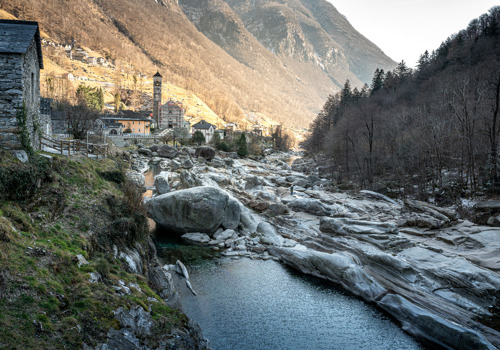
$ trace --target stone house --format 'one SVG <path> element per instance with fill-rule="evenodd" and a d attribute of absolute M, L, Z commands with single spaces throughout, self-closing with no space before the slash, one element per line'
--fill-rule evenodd
<path fill-rule="evenodd" d="M 28 135 L 29 142 L 33 148 L 37 149 L 39 136 L 42 132 L 40 124 L 40 69 L 43 69 L 43 61 L 40 37 L 39 27 L 37 22 L 28 21 L 0 20 L 0 147 L 12 149 L 22 149 L 22 135 Z"/>
<path fill-rule="evenodd" d="M 76 79 L 74 75 L 71 73 L 65 73 L 61 75 L 62 79 L 66 79 L 72 81 L 74 81 Z"/>
<path fill-rule="evenodd" d="M 69 58 L 73 60 L 82 61 L 80 62 L 86 63 L 87 61 L 88 55 L 89 54 L 84 51 L 80 50 L 76 50 L 75 52 L 70 52 L 69 54 Z"/>
<path fill-rule="evenodd" d="M 264 132 L 264 128 L 263 126 L 259 124 L 256 124 L 252 126 L 252 133 L 257 136 L 263 136 Z"/>
<path fill-rule="evenodd" d="M 231 122 L 230 122 L 226 124 L 225 127 L 226 132 L 229 133 L 236 131 L 238 128 L 238 127 L 237 123 Z"/>
<path fill-rule="evenodd" d="M 216 128 L 216 126 L 205 121 L 206 120 L 201 120 L 201 121 L 193 125 L 192 129 L 192 133 L 193 135 L 196 131 L 200 131 L 205 136 L 205 140 L 207 143 L 210 142 L 215 132 Z"/>

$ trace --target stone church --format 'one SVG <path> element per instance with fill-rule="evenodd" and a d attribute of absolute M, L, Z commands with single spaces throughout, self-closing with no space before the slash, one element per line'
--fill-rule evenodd
<path fill-rule="evenodd" d="M 171 99 L 164 104 L 161 104 L 162 86 L 162 76 L 158 71 L 153 77 L 153 118 L 160 129 L 171 129 L 183 127 L 189 129 L 189 124 L 184 119 L 184 109 L 182 103 L 174 101 Z"/>
<path fill-rule="evenodd" d="M 38 23 L 29 21 L 0 20 L 0 147 L 11 149 L 22 149 L 21 136 L 23 132 L 28 132 L 31 146 L 37 150 L 39 136 L 44 132 L 45 128 L 40 122 L 40 69 L 43 69 L 43 62 L 39 28 Z"/>

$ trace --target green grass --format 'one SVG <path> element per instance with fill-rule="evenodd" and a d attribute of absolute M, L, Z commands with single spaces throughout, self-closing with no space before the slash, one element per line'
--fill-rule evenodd
<path fill-rule="evenodd" d="M 0 198 L 0 349 L 38 349 L 81 348 L 84 342 L 90 345 L 106 341 L 108 329 L 120 327 L 112 312 L 122 305 L 129 308 L 139 305 L 148 311 L 152 306 L 154 320 L 159 322 L 155 326 L 156 336 L 168 333 L 174 327 L 184 327 L 187 321 L 184 315 L 163 305 L 159 296 L 149 287 L 145 278 L 125 271 L 122 261 L 113 258 L 109 238 L 101 234 L 107 232 L 107 225 L 116 220 L 125 218 L 126 201 L 122 191 L 124 166 L 121 161 L 108 159 L 97 162 L 83 158 L 69 159 L 65 157 L 54 156 L 50 176 L 43 178 L 42 185 L 29 199 L 12 199 Z M 138 283 L 141 291 L 132 288 L 132 295 L 118 295 L 114 288 L 120 280 L 127 284 Z M 16 160 L 0 149 L 0 166 L 17 166 Z M 89 272 L 99 272 L 105 281 L 95 284 L 89 282 Z M 88 260 L 89 264 L 78 268 L 75 258 L 80 253 Z M 150 296 L 160 302 L 154 304 L 149 301 Z M 1 240 L 2 229 L 8 240 Z M 143 239 L 139 230 L 135 239 Z M 141 230 L 138 223 L 132 229 Z M 123 240 L 122 244 L 135 244 Z M 113 202 L 106 200 L 114 196 Z M 78 325 L 83 331 L 77 331 Z M 90 235 L 91 229 L 96 234 Z"/>

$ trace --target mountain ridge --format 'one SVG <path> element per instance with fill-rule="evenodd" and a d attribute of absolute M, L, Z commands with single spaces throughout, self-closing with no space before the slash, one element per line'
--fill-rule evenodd
<path fill-rule="evenodd" d="M 247 114 L 260 113 L 289 126 L 306 126 L 319 111 L 325 98 L 338 89 L 345 79 L 351 79 L 354 86 L 362 82 L 347 71 L 334 78 L 324 73 L 324 69 L 310 60 L 300 60 L 293 56 L 270 51 L 250 32 L 244 22 L 228 3 L 217 0 L 198 1 L 198 13 L 207 12 L 205 23 L 210 23 L 210 17 L 220 16 L 205 33 L 194 25 L 192 13 L 186 15 L 177 1 L 151 0 L 141 2 L 134 0 L 66 0 L 5 0 L 0 7 L 20 19 L 37 20 L 45 32 L 61 44 L 75 39 L 79 45 L 83 45 L 117 62 L 117 70 L 124 66 L 133 66 L 136 71 L 150 75 L 159 70 L 169 83 L 190 91 L 203 99 L 212 110 L 223 119 L 234 121 L 244 120 Z M 311 59 L 311 49 L 306 52 Z M 296 33 L 302 29 L 295 26 Z"/>

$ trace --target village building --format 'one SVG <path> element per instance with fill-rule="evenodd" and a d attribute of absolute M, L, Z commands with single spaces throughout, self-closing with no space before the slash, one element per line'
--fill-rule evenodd
<path fill-rule="evenodd" d="M 221 141 L 222 140 L 225 138 L 225 130 L 215 130 L 214 135 L 215 137 L 215 134 L 218 134 Z"/>
<path fill-rule="evenodd" d="M 76 50 L 78 51 L 73 51 L 69 52 L 69 58 L 73 60 L 81 61 L 81 62 L 85 63 L 87 62 L 88 54 L 87 52 L 80 50 Z"/>
<path fill-rule="evenodd" d="M 66 79 L 72 81 L 74 81 L 76 79 L 74 75 L 71 73 L 65 73 L 61 75 L 62 79 Z"/>
<path fill-rule="evenodd" d="M 159 125 L 161 129 L 169 128 L 170 129 L 183 127 L 184 123 L 184 109 L 182 103 L 174 101 L 171 99 L 161 107 L 161 114 L 160 118 Z"/>
<path fill-rule="evenodd" d="M 152 120 L 145 113 L 130 111 L 122 111 L 118 114 L 107 114 L 103 115 L 100 119 L 104 122 L 105 133 L 111 135 L 120 135 L 120 133 L 134 135 L 151 135 L 151 128 Z M 117 124 L 121 125 L 121 130 L 120 128 Z"/>
<path fill-rule="evenodd" d="M 201 120 L 201 121 L 197 123 L 192 126 L 192 133 L 193 135 L 196 131 L 200 131 L 205 136 L 205 140 L 207 143 L 211 141 L 215 132 L 216 128 L 216 126 L 205 121 L 206 120 Z"/>
<path fill-rule="evenodd" d="M 238 127 L 237 123 L 231 122 L 227 123 L 226 122 L 225 129 L 228 134 L 229 133 L 236 131 L 238 128 Z"/>
<path fill-rule="evenodd" d="M 182 103 L 171 99 L 164 104 L 161 104 L 162 98 L 162 76 L 158 71 L 153 77 L 153 111 L 152 116 L 157 127 L 162 130 L 165 129 L 186 129 L 189 133 L 190 125 L 184 118 L 185 111 Z"/>
<path fill-rule="evenodd" d="M 105 134 L 109 136 L 119 136 L 123 135 L 123 125 L 121 122 L 114 119 L 102 119 L 102 127 L 104 131 Z"/>
<path fill-rule="evenodd" d="M 43 69 L 43 61 L 38 22 L 26 21 L 0 20 L 0 147 L 12 149 L 22 149 L 22 133 L 28 132 L 30 145 L 37 149 L 39 135 L 43 132 L 43 128 L 40 124 L 40 69 Z"/>
<path fill-rule="evenodd" d="M 252 133 L 257 136 L 263 136 L 264 130 L 264 126 L 263 126 L 259 124 L 256 124 L 252 126 Z"/>
<path fill-rule="evenodd" d="M 104 66 L 108 64 L 107 63 L 106 59 L 102 57 L 98 57 L 97 60 L 96 58 L 97 64 Z"/>

